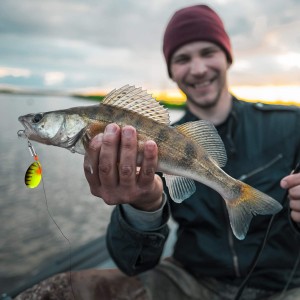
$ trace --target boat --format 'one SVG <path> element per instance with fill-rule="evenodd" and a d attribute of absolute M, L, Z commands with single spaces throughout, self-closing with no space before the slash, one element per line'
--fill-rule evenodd
<path fill-rule="evenodd" d="M 71 252 L 58 257 L 52 261 L 46 263 L 40 267 L 41 271 L 28 280 L 21 282 L 17 287 L 2 294 L 0 300 L 11 300 L 18 295 L 38 283 L 56 274 L 72 271 L 76 271 L 88 269 L 104 269 L 117 268 L 110 255 L 106 246 L 106 239 L 105 235 L 97 238 L 91 241 Z M 176 238 L 175 239 L 177 224 L 171 220 L 169 221 L 170 233 L 166 242 L 162 256 L 162 258 L 172 255 L 173 248 Z"/>

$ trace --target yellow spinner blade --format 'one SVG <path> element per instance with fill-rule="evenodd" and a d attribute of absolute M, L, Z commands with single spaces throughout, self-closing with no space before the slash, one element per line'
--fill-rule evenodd
<path fill-rule="evenodd" d="M 28 188 L 36 188 L 39 184 L 41 180 L 42 176 L 42 170 L 41 166 L 39 162 L 33 162 L 29 167 L 26 172 L 25 177 L 25 183 Z"/>

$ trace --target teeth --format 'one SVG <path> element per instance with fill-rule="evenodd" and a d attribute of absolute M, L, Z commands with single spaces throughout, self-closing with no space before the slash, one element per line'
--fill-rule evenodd
<path fill-rule="evenodd" d="M 197 88 L 208 86 L 210 83 L 210 81 L 205 81 L 201 83 L 198 83 L 194 84 L 194 87 Z"/>

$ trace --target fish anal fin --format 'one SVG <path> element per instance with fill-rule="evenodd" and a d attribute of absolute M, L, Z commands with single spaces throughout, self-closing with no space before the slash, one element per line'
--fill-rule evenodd
<path fill-rule="evenodd" d="M 184 200 L 188 198 L 196 191 L 196 187 L 194 181 L 190 179 L 184 177 L 166 174 L 162 174 L 165 179 L 167 187 L 168 187 L 169 193 L 171 197 L 174 202 L 179 203 L 183 202 Z"/>
<path fill-rule="evenodd" d="M 253 216 L 258 215 L 270 215 L 278 213 L 282 208 L 281 204 L 269 196 L 255 189 L 244 183 L 237 181 L 240 186 L 240 191 L 238 195 L 237 194 L 235 199 L 225 200 L 228 212 L 230 222 L 232 230 L 237 239 L 241 240 L 244 239 L 247 233 Z"/>
<path fill-rule="evenodd" d="M 130 111 L 151 119 L 159 123 L 170 125 L 170 120 L 168 110 L 165 108 L 149 94 L 141 88 L 137 88 L 133 86 L 126 85 L 118 89 L 111 91 L 102 101 L 101 105 L 107 105 L 120 108 L 126 110 Z"/>
<path fill-rule="evenodd" d="M 225 167 L 227 160 L 227 156 L 225 148 L 223 143 L 216 129 L 213 124 L 207 121 L 203 120 L 199 120 L 197 121 L 184 123 L 175 127 L 179 132 L 188 137 L 201 146 L 215 161 L 220 167 Z"/>

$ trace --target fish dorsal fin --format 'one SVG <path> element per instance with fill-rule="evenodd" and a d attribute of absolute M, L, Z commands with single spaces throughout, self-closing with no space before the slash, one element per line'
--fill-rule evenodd
<path fill-rule="evenodd" d="M 176 129 L 183 134 L 202 146 L 208 153 L 216 162 L 220 167 L 224 167 L 226 165 L 227 159 L 226 151 L 223 143 L 216 129 L 213 124 L 207 121 L 203 120 L 199 120 L 197 121 L 184 123 L 184 124 L 176 126 Z"/>
<path fill-rule="evenodd" d="M 151 119 L 157 122 L 168 125 L 170 124 L 170 120 L 168 110 L 161 105 L 149 94 L 141 88 L 137 88 L 133 86 L 126 85 L 118 89 L 114 89 L 105 97 L 102 103 L 108 105 L 124 109 L 138 114 Z"/>

